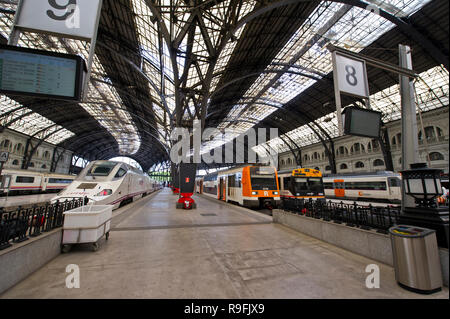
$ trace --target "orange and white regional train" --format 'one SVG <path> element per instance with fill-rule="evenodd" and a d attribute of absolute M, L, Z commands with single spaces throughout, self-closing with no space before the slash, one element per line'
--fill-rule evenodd
<path fill-rule="evenodd" d="M 374 201 L 392 203 L 401 203 L 401 190 L 402 182 L 400 174 L 388 171 L 380 171 L 373 173 L 366 173 L 347 175 L 331 175 L 323 177 L 326 198 L 342 199 L 347 200 L 366 201 L 370 202 Z"/>
<path fill-rule="evenodd" d="M 235 203 L 242 206 L 250 208 L 261 208 L 265 207 L 270 208 L 276 207 L 280 202 L 280 194 L 277 171 L 274 167 L 264 166 L 250 166 L 236 167 L 206 175 L 196 180 L 196 192 L 227 202 Z"/>
<path fill-rule="evenodd" d="M 325 200 L 324 183 L 323 185 L 322 173 L 318 170 L 307 168 L 297 168 L 299 169 L 279 171 L 278 174 L 281 198 L 293 198 L 309 200 L 309 199 L 316 200 Z"/>

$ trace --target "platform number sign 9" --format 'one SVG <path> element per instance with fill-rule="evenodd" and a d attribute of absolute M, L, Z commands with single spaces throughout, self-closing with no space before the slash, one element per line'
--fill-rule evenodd
<path fill-rule="evenodd" d="M 47 11 L 47 15 L 52 19 L 60 21 L 65 20 L 66 20 L 75 13 L 77 2 L 77 0 L 66 0 L 67 4 L 58 4 L 56 0 L 48 0 L 49 5 L 54 9 L 58 11 L 48 10 Z M 58 12 L 56 12 L 61 10 L 63 10 L 62 14 L 58 14 Z"/>
<path fill-rule="evenodd" d="M 17 27 L 23 30 L 27 31 L 44 33 L 89 41 L 94 38 L 98 23 L 102 0 L 21 0 L 18 10 L 18 16 Z"/>
<path fill-rule="evenodd" d="M 369 94 L 365 62 L 361 60 L 353 59 L 345 57 L 341 55 L 337 54 L 336 58 L 337 78 L 339 91 L 342 93 L 364 98 L 368 98 Z"/>

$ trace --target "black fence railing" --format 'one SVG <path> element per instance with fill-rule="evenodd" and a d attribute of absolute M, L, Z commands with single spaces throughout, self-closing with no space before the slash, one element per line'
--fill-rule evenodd
<path fill-rule="evenodd" d="M 329 201 L 317 201 L 289 198 L 291 199 L 283 199 L 281 208 L 288 211 L 301 215 L 318 219 L 322 219 L 326 221 L 330 221 L 341 224 L 343 223 L 349 226 L 369 230 L 374 229 L 378 232 L 387 234 L 389 228 L 396 224 L 400 216 L 400 208 L 388 206 L 384 207 L 363 206 L 355 203 L 351 204 L 347 204 L 342 202 L 338 203 Z"/>
<path fill-rule="evenodd" d="M 83 202 L 83 198 L 77 199 L 67 200 L 63 202 L 57 202 L 53 204 L 48 203 L 43 206 L 38 206 L 36 205 L 31 208 L 26 208 L 18 207 L 16 210 L 5 212 L 0 207 L 0 251 L 13 245 L 11 244 L 25 241 L 32 237 L 40 236 L 41 234 L 63 226 L 64 218 L 63 212 L 82 206 Z"/>

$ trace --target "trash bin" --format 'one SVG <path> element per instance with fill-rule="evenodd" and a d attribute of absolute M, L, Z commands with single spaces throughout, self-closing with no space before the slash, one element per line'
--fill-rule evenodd
<path fill-rule="evenodd" d="M 424 294 L 430 294 L 441 290 L 442 284 L 442 276 L 439 253 L 437 243 L 435 230 L 405 225 L 400 225 L 389 228 L 391 238 L 394 262 L 396 280 L 400 286 L 408 290 Z"/>

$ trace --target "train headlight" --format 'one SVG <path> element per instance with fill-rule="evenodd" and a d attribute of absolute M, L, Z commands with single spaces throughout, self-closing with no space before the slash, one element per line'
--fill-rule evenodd
<path fill-rule="evenodd" d="M 105 189 L 103 190 L 95 196 L 107 196 L 112 195 L 112 190 L 110 189 Z"/>
<path fill-rule="evenodd" d="M 252 195 L 258 195 L 258 192 L 254 191 L 252 191 Z"/>
<path fill-rule="evenodd" d="M 276 195 L 280 194 L 276 191 L 272 193 L 274 194 L 272 195 Z"/>

